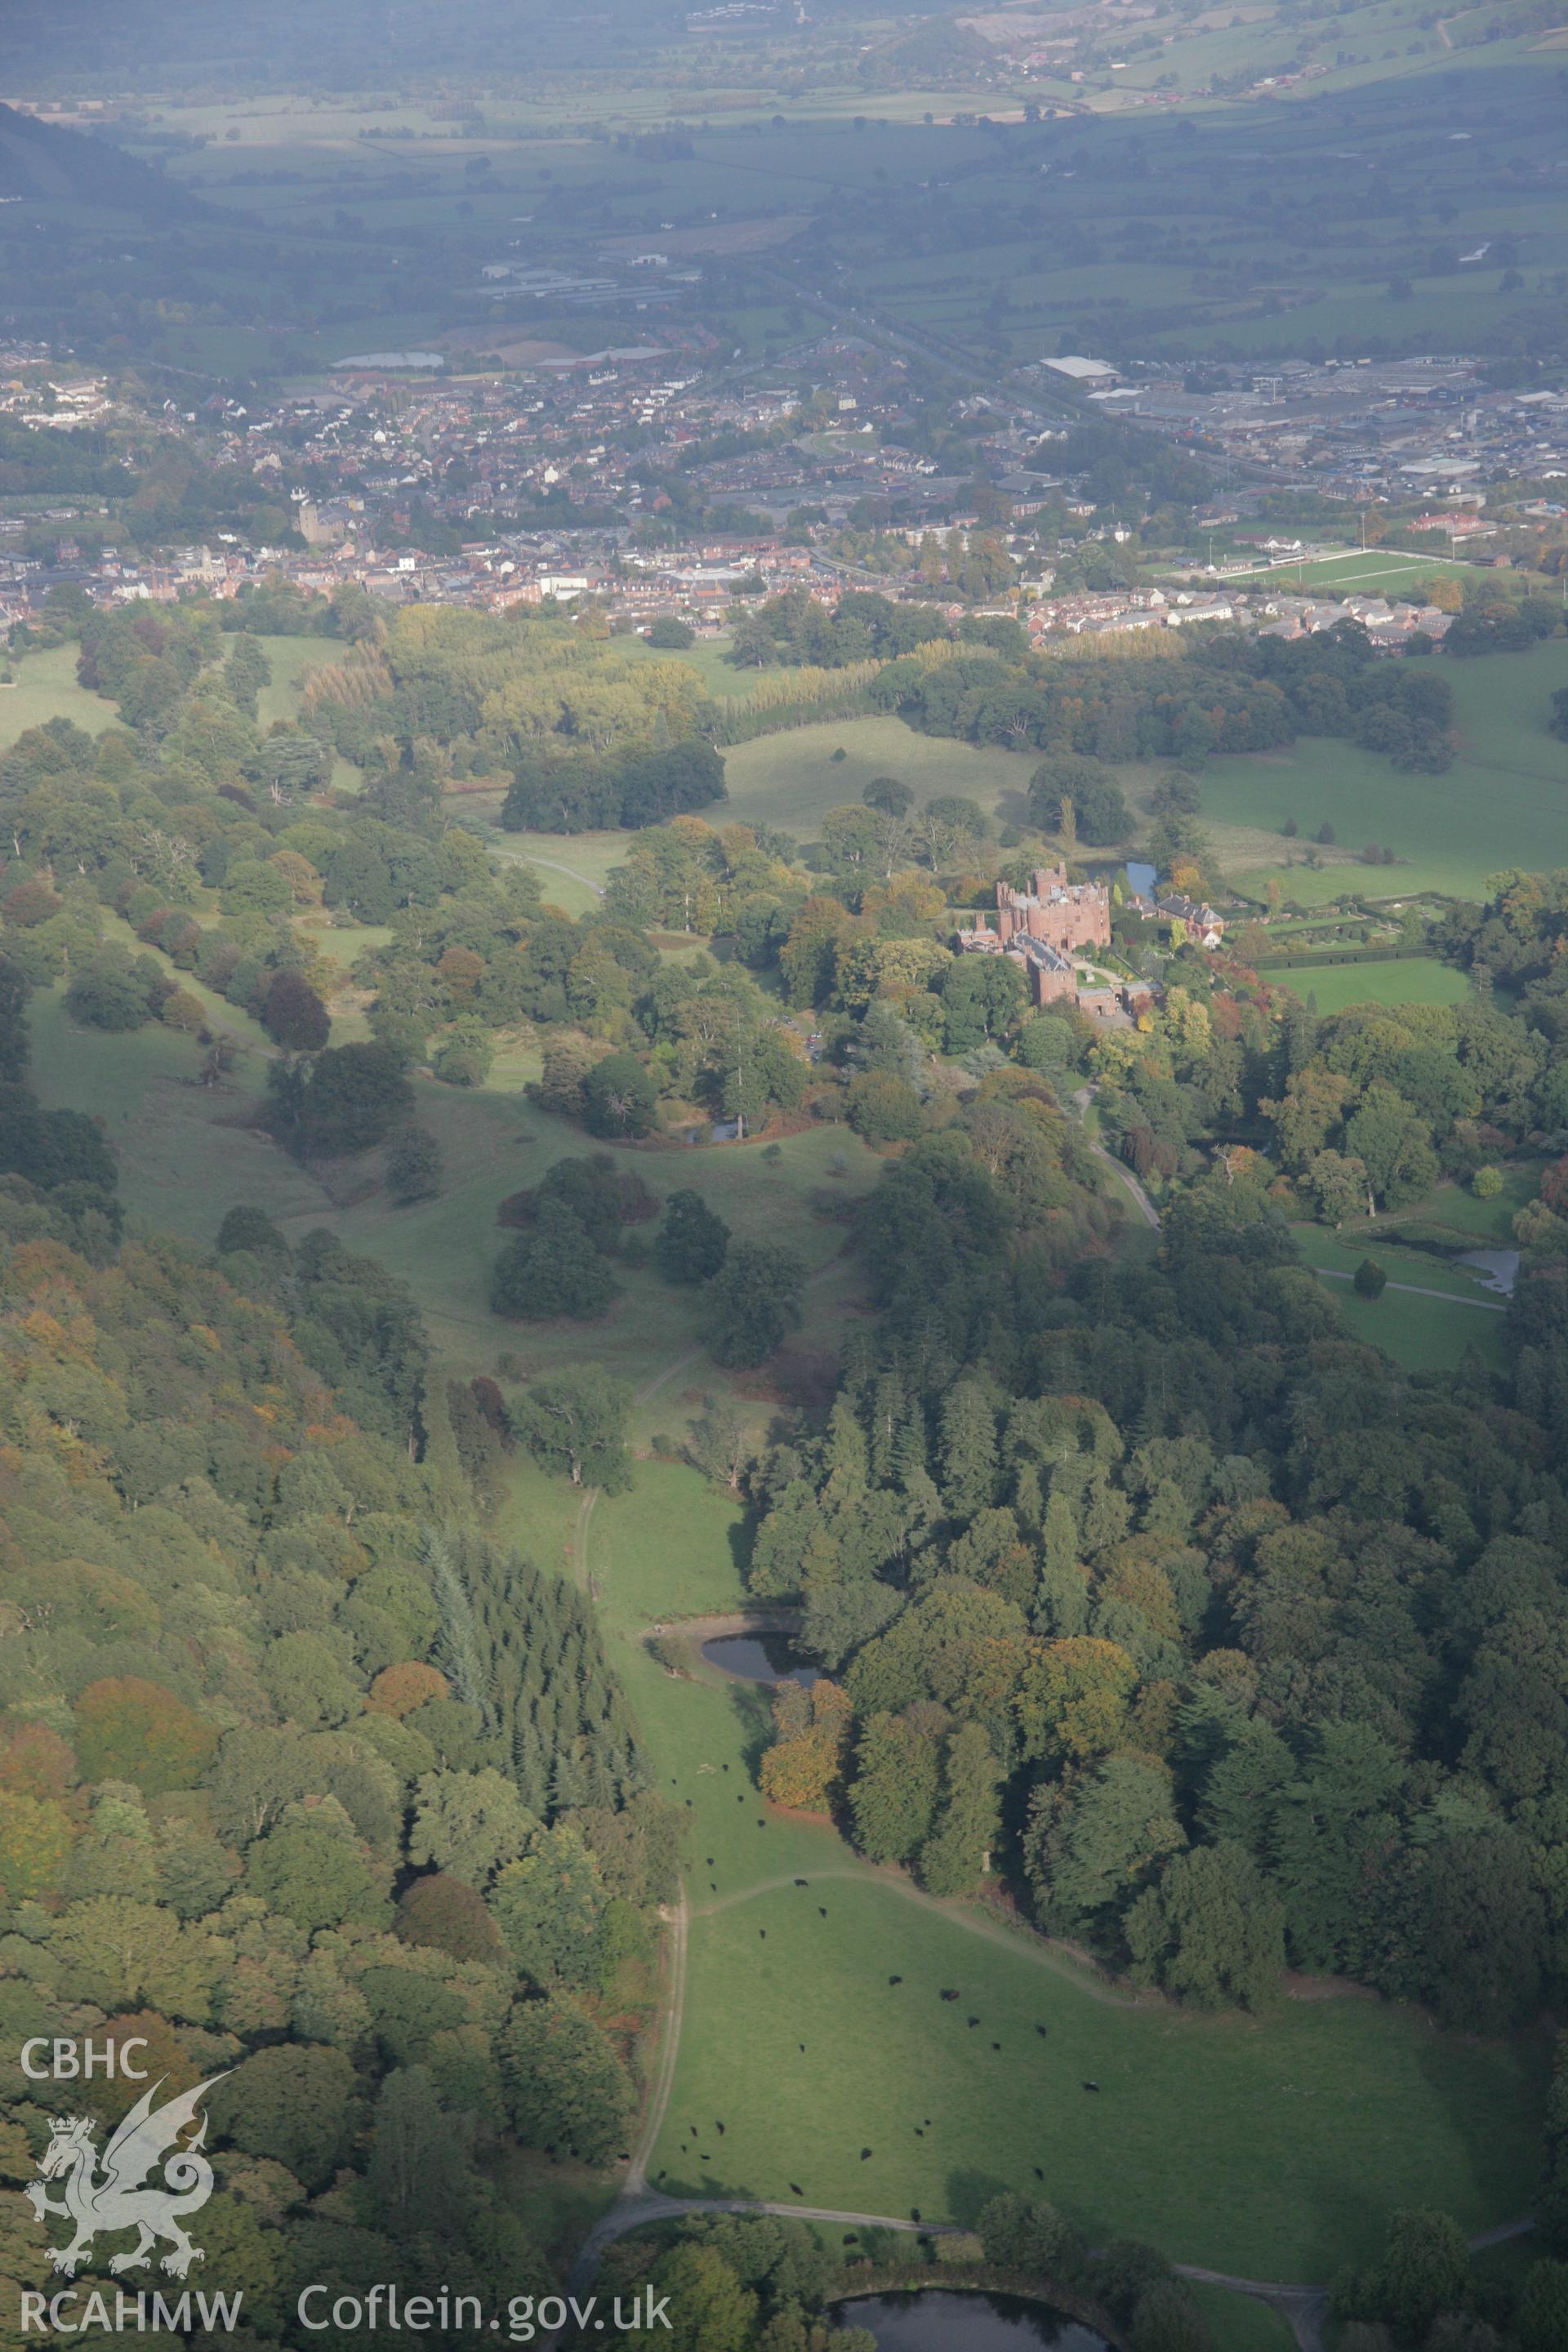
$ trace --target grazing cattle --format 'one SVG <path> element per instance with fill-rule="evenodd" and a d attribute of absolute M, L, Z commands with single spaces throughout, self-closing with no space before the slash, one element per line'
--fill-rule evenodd
<path fill-rule="evenodd" d="M 898 1987 L 903 1980 L 900 1975 L 890 1975 L 888 1980 L 889 1987 Z"/>
<path fill-rule="evenodd" d="M 860 2160 L 863 2162 L 869 2159 L 873 2152 L 870 2147 L 863 2147 L 860 2153 Z"/>
<path fill-rule="evenodd" d="M 1047 2038 L 1047 2029 L 1045 2024 L 1037 2022 L 1035 2029 L 1037 2035 L 1041 2038 Z"/>
<path fill-rule="evenodd" d="M 940 1999 L 944 2002 L 950 2003 L 957 2000 L 961 1996 L 959 1989 L 942 1989 L 940 1993 Z"/>
<path fill-rule="evenodd" d="M 1087 2093 L 1099 2094 L 1100 2087 L 1097 2082 L 1085 2080 L 1082 2084 L 1083 2090 Z"/>
<path fill-rule="evenodd" d="M 788 2185 L 792 2192 L 798 2197 L 803 2198 L 805 2193 L 800 2184 L 790 2183 Z"/>

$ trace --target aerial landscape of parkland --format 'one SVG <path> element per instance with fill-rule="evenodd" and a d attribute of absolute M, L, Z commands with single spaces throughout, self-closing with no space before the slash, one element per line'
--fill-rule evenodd
<path fill-rule="evenodd" d="M 124 2338 L 238 2352 L 1568 2352 L 1568 0 L 0 0 L 0 2352 Z"/>

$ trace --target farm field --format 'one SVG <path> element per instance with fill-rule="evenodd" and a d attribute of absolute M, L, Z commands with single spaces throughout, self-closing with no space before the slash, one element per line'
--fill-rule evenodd
<path fill-rule="evenodd" d="M 819 722 L 758 738 L 726 752 L 725 770 L 730 799 L 723 813 L 742 822 L 764 822 L 805 841 L 815 837 L 828 809 L 858 801 L 872 777 L 892 774 L 908 785 L 921 803 L 942 794 L 966 794 L 1000 823 L 1016 822 L 1024 815 L 1028 786 L 1037 758 L 918 733 L 894 716 L 866 716 Z"/>
<path fill-rule="evenodd" d="M 1375 2243 L 1391 2210 L 1403 2204 L 1445 2204 L 1471 2230 L 1525 2209 L 1542 2069 L 1526 2046 L 1438 2039 L 1414 2011 L 1352 1998 L 1288 2004 L 1268 2021 L 1180 2015 L 1155 2002 L 1127 2005 L 1034 1940 L 973 1908 L 938 1904 L 856 1859 L 827 1823 L 773 1812 L 757 1799 L 752 1775 L 767 1722 L 765 1695 L 699 1665 L 691 1680 L 668 1675 L 635 1636 L 652 1621 L 741 1606 L 728 1507 L 685 1467 L 640 1465 L 634 1493 L 599 1501 L 585 1529 L 573 1527 L 571 1490 L 525 1473 L 509 1507 L 540 1557 L 594 1575 L 601 1612 L 668 1799 L 692 1810 L 690 1977 L 673 2094 L 649 2175 L 671 2192 L 748 2194 L 868 2210 L 963 2220 L 1004 2185 L 1047 2194 L 1103 2239 L 1113 2227 L 1150 2238 L 1174 2256 L 1265 2276 L 1314 2280 Z M 1085 2100 L 1081 2079 L 1100 2081 L 1102 2097 Z"/>
<path fill-rule="evenodd" d="M 1402 774 L 1381 758 L 1339 740 L 1303 737 L 1287 752 L 1216 759 L 1203 779 L 1203 817 L 1222 870 L 1246 894 L 1261 898 L 1268 875 L 1279 875 L 1288 900 L 1321 905 L 1342 895 L 1349 878 L 1343 863 L 1314 870 L 1301 862 L 1301 841 L 1280 840 L 1279 856 L 1269 865 L 1238 865 L 1227 852 L 1230 828 L 1279 830 L 1292 816 L 1306 841 L 1327 821 L 1343 848 L 1376 842 L 1394 849 L 1397 862 L 1392 867 L 1356 869 L 1359 887 L 1388 898 L 1430 889 L 1468 898 L 1481 896 L 1488 875 L 1513 866 L 1542 871 L 1568 860 L 1568 747 L 1546 731 L 1552 694 L 1568 683 L 1568 643 L 1551 640 L 1527 653 L 1444 663 L 1441 673 L 1454 688 L 1460 746 L 1451 770 L 1440 776 Z"/>
<path fill-rule="evenodd" d="M 1345 964 L 1304 962 L 1286 969 L 1268 969 L 1259 976 L 1268 986 L 1285 986 L 1304 1000 L 1310 996 L 1321 1014 L 1339 1013 L 1351 1004 L 1448 1004 L 1461 1002 L 1471 992 L 1467 974 L 1433 958 L 1418 957 L 1376 963 Z"/>
<path fill-rule="evenodd" d="M 16 685 L 0 689 L 0 751 L 7 748 L 29 729 L 63 717 L 95 736 L 118 721 L 118 709 L 112 702 L 79 686 L 75 674 L 79 646 L 71 643 L 25 655 L 15 662 Z"/>

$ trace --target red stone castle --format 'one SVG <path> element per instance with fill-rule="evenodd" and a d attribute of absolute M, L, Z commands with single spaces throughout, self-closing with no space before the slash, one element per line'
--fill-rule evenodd
<path fill-rule="evenodd" d="M 1069 884 L 1064 864 L 1034 870 L 1029 892 L 1021 892 L 1000 881 L 996 884 L 997 917 L 994 929 L 983 921 L 957 934 L 959 951 L 1007 955 L 1025 967 L 1036 1005 L 1079 996 L 1073 957 L 1075 952 L 1110 945 L 1110 893 L 1098 883 Z"/>

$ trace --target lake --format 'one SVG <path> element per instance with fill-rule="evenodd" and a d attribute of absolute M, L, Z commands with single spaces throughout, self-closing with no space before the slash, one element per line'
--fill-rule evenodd
<path fill-rule="evenodd" d="M 791 1679 L 808 1688 L 818 1679 L 819 1670 L 796 1662 L 787 1636 L 781 1633 L 761 1633 L 716 1638 L 702 1644 L 701 1654 L 705 1661 L 726 1674 L 743 1680 L 770 1685 Z"/>
<path fill-rule="evenodd" d="M 1038 2352 L 1039 2347 L 1053 2347 L 1056 2352 L 1110 2352 L 1104 2338 L 1090 2328 L 1041 2304 L 1002 2294 L 933 2291 L 853 2298 L 836 2306 L 834 2316 L 840 2327 L 859 2326 L 872 2333 L 880 2352 Z"/>

